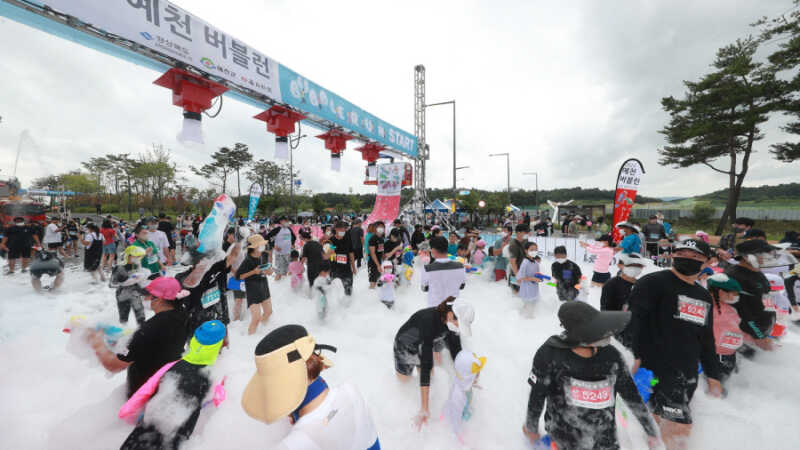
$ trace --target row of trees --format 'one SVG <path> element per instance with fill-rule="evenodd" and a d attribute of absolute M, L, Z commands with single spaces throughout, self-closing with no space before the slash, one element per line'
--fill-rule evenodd
<path fill-rule="evenodd" d="M 754 24 L 761 34 L 739 40 L 718 50 L 711 66 L 713 70 L 696 81 L 684 81 L 686 91 L 680 99 L 671 96 L 661 99 L 662 108 L 671 115 L 669 122 L 660 132 L 666 137 L 667 145 L 659 149 L 660 164 L 677 168 L 687 167 L 701 164 L 728 177 L 727 203 L 715 234 L 720 234 L 725 226 L 735 218 L 743 183 L 748 172 L 757 142 L 764 138 L 763 124 L 775 115 L 788 115 L 793 120 L 781 129 L 790 135 L 800 135 L 800 75 L 797 71 L 800 60 L 800 0 L 795 0 L 791 13 L 771 19 L 764 18 Z M 771 146 L 770 153 L 779 161 L 790 163 L 800 159 L 800 142 L 783 142 Z M 760 46 L 770 48 L 771 43 L 777 48 L 762 62 L 754 57 Z"/>

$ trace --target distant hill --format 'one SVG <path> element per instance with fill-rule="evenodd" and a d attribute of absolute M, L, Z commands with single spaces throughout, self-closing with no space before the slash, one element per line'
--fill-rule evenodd
<path fill-rule="evenodd" d="M 665 202 L 670 202 L 683 200 L 687 198 L 688 197 L 662 197 L 661 200 Z"/>
<path fill-rule="evenodd" d="M 743 187 L 741 192 L 740 201 L 751 202 L 755 202 L 766 201 L 770 202 L 781 201 L 800 202 L 800 183 L 790 183 L 788 184 L 782 184 L 775 186 L 764 185 L 759 187 Z M 729 189 L 721 190 L 695 197 L 696 200 L 717 201 L 723 201 L 727 200 Z"/>

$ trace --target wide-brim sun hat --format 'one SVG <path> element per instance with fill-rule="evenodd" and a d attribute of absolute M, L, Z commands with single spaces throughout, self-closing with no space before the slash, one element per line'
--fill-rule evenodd
<path fill-rule="evenodd" d="M 259 234 L 250 235 L 247 239 L 248 244 L 248 248 L 253 249 L 267 244 L 267 241 Z"/>
<path fill-rule="evenodd" d="M 627 311 L 600 311 L 586 303 L 577 301 L 563 303 L 558 312 L 558 317 L 565 330 L 561 337 L 564 343 L 572 347 L 586 346 L 611 336 L 625 328 L 631 318 L 631 313 Z"/>
<path fill-rule="evenodd" d="M 336 351 L 335 347 L 315 343 L 314 339 L 301 325 L 285 325 L 272 331 L 260 341 L 255 350 L 256 373 L 251 378 L 242 395 L 242 407 L 251 418 L 270 424 L 287 416 L 301 404 L 307 391 L 309 383 L 306 362 L 316 350 L 327 350 Z M 320 355 L 323 363 L 327 368 L 333 365 L 328 359 Z"/>
<path fill-rule="evenodd" d="M 724 273 L 717 273 L 708 277 L 707 282 L 708 287 L 715 287 L 727 291 L 736 292 L 747 295 L 751 295 L 748 292 L 744 291 L 738 281 L 730 277 Z"/>
<path fill-rule="evenodd" d="M 638 233 L 641 232 L 640 228 L 637 226 L 629 222 L 625 221 L 626 222 L 620 222 L 616 224 L 617 229 L 618 228 L 628 228 L 634 230 Z"/>
<path fill-rule="evenodd" d="M 644 267 L 649 260 L 638 253 L 624 253 L 617 256 L 619 262 L 625 266 L 634 266 L 636 265 Z"/>

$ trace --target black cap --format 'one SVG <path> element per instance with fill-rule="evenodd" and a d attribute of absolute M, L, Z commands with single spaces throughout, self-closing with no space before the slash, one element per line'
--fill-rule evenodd
<path fill-rule="evenodd" d="M 763 238 L 766 239 L 766 235 L 764 231 L 759 229 L 750 229 L 745 232 L 744 237 L 747 239 L 759 238 Z"/>
<path fill-rule="evenodd" d="M 528 225 L 524 224 L 518 224 L 515 229 L 516 232 L 526 232 L 524 233 L 530 232 L 530 228 Z"/>
<path fill-rule="evenodd" d="M 707 257 L 712 256 L 711 249 L 709 245 L 705 242 L 701 240 L 695 239 L 686 239 L 686 240 L 674 243 L 674 250 L 688 249 Z"/>
<path fill-rule="evenodd" d="M 779 250 L 779 248 L 771 245 L 765 241 L 760 239 L 751 239 L 753 240 L 748 240 L 736 245 L 735 250 L 736 254 L 739 255 L 753 254 L 766 253 L 773 251 Z"/>
<path fill-rule="evenodd" d="M 736 218 L 733 222 L 733 224 L 738 224 L 747 226 L 751 227 L 754 226 L 755 222 L 754 220 L 746 217 L 738 217 L 740 218 Z"/>
<path fill-rule="evenodd" d="M 624 328 L 630 320 L 631 312 L 611 311 L 599 311 L 590 305 L 580 301 L 572 301 L 562 304 L 558 312 L 558 317 L 565 330 L 561 337 L 561 341 L 569 347 L 575 347 L 593 343 L 610 336 Z"/>
<path fill-rule="evenodd" d="M 255 351 L 256 356 L 264 355 L 290 344 L 303 337 L 308 336 L 307 330 L 300 325 L 285 325 L 274 330 L 265 336 L 257 345 Z M 314 349 L 321 349 L 336 352 L 336 347 L 323 344 L 316 344 Z"/>

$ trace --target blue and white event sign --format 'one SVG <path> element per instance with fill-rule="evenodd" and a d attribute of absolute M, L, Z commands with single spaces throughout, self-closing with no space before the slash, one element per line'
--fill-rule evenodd
<path fill-rule="evenodd" d="M 167 0 L 28 0 L 32 4 L 46 7 L 71 16 L 100 30 L 122 37 L 163 55 L 194 67 L 203 72 L 220 77 L 237 86 L 254 91 L 277 102 L 290 105 L 310 118 L 323 119 L 350 132 L 375 141 L 391 149 L 412 157 L 417 156 L 417 141 L 415 136 L 381 120 L 328 90 L 324 89 L 231 35 L 226 33 Z M 58 24 L 50 23 L 23 9 L 0 1 L 0 14 L 57 35 L 139 64 L 150 65 L 147 58 L 128 52 L 112 51 L 99 39 L 71 29 L 66 31 Z"/>
<path fill-rule="evenodd" d="M 334 123 L 347 129 L 359 133 L 376 141 L 381 144 L 411 156 L 417 156 L 417 141 L 416 137 L 381 120 L 328 90 L 310 81 L 283 65 L 279 65 L 279 80 L 282 102 L 298 109 L 310 116 L 315 116 Z"/>

